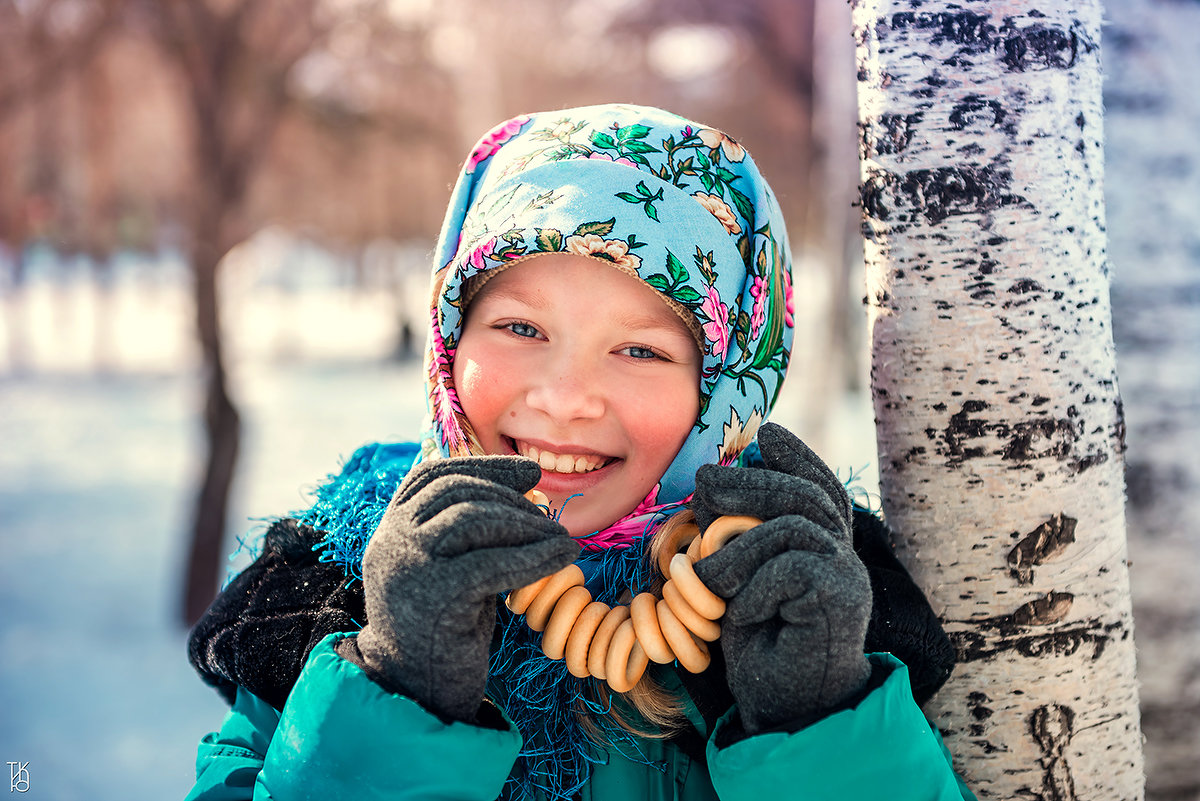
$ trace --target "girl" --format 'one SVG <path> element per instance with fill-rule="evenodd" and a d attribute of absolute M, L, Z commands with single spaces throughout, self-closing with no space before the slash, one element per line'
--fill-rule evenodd
<path fill-rule="evenodd" d="M 777 202 L 745 149 L 724 134 L 654 108 L 600 106 L 516 117 L 488 133 L 469 156 L 454 191 L 437 250 L 428 354 L 429 430 L 418 444 L 365 446 L 321 489 L 311 510 L 271 527 L 260 558 L 222 592 L 188 644 L 194 666 L 234 705 L 223 726 L 200 743 L 193 799 L 406 798 L 871 798 L 954 799 L 970 797 L 918 707 L 948 676 L 954 654 L 926 602 L 890 552 L 882 522 L 851 505 L 844 488 L 807 446 L 766 419 L 787 367 L 793 330 L 788 249 Z M 584 641 L 586 660 L 556 655 L 523 603 L 496 599 L 575 563 L 588 593 L 617 619 L 645 592 L 671 608 L 668 562 L 692 519 L 706 533 L 727 515 L 752 515 L 749 531 L 694 564 L 694 573 L 725 611 L 711 636 L 685 636 L 688 658 L 634 641 L 626 661 L 591 663 L 599 633 Z"/>

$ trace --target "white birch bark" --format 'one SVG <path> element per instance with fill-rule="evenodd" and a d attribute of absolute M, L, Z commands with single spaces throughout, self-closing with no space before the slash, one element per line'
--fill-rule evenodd
<path fill-rule="evenodd" d="M 985 2 L 854 0 L 854 26 L 858 48 L 863 213 L 873 356 L 872 373 L 884 512 L 898 536 L 898 552 L 931 597 L 960 653 L 956 673 L 926 710 L 942 731 L 968 784 L 984 799 L 1141 799 L 1143 782 L 1124 523 L 1124 425 L 1112 344 L 1104 226 L 1099 2 L 1056 0 Z"/>
<path fill-rule="evenodd" d="M 1146 737 L 1147 797 L 1159 801 L 1200 798 L 1200 552 L 1200 266 L 1200 145 L 1194 133 L 1200 126 L 1200 94 L 1194 81 L 1200 68 L 1200 4 L 1167 0 L 1109 0 L 1104 34 L 1106 142 L 1106 194 L 1113 279 L 1114 334 L 1128 421 L 1129 538 L 1134 612 L 1138 623 L 1142 726 Z"/>

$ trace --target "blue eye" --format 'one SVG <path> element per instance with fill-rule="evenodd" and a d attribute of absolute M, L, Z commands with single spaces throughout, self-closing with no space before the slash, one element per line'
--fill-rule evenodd
<path fill-rule="evenodd" d="M 660 358 L 658 354 L 652 350 L 648 348 L 640 346 L 630 346 L 624 349 L 630 356 L 636 359 L 656 359 Z"/>
<path fill-rule="evenodd" d="M 517 322 L 508 324 L 506 327 L 518 336 L 525 338 L 537 338 L 539 331 L 530 324 Z"/>

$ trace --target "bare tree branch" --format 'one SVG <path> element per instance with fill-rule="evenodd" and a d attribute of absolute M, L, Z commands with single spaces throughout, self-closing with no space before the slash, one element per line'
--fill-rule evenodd
<path fill-rule="evenodd" d="M 55 40 L 50 31 L 53 12 L 57 3 L 48 1 L 35 5 L 30 19 L 23 24 L 12 0 L 0 8 L 0 31 L 17 32 L 12 36 L 6 36 L 0 49 L 5 55 L 0 74 L 7 78 L 0 87 L 0 120 L 31 99 L 44 94 L 61 81 L 63 76 L 78 69 L 91 60 L 112 30 L 124 6 L 123 0 L 101 0 L 96 6 L 99 10 L 83 30 L 67 38 Z"/>

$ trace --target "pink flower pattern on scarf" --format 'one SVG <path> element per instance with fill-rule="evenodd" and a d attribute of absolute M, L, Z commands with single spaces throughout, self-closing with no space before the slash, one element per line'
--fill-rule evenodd
<path fill-rule="evenodd" d="M 751 318 L 751 336 L 757 336 L 765 320 L 768 283 L 766 276 L 755 276 L 750 292 L 754 299 L 753 310 Z"/>
<path fill-rule="evenodd" d="M 483 136 L 470 155 L 465 168 L 466 173 L 473 172 L 478 164 L 495 154 L 505 142 L 509 141 L 531 118 L 527 115 L 520 115 L 497 126 Z"/>
<path fill-rule="evenodd" d="M 794 308 L 791 271 L 787 270 L 782 272 L 782 276 L 784 287 L 785 309 L 785 324 L 790 330 L 794 325 Z"/>
<path fill-rule="evenodd" d="M 437 311 L 434 307 L 433 341 L 428 366 L 428 389 L 431 409 L 442 435 L 442 445 L 450 456 L 465 456 L 472 454 L 471 437 L 459 422 L 466 420 L 461 404 L 454 389 L 452 374 L 453 352 L 447 349 L 437 326 Z"/>
<path fill-rule="evenodd" d="M 728 351 L 729 345 L 728 306 L 722 302 L 715 288 L 710 288 L 707 296 L 701 305 L 700 310 L 702 314 L 708 318 L 708 322 L 703 323 L 702 327 L 707 340 L 712 343 L 711 354 L 720 359 L 724 359 Z"/>

